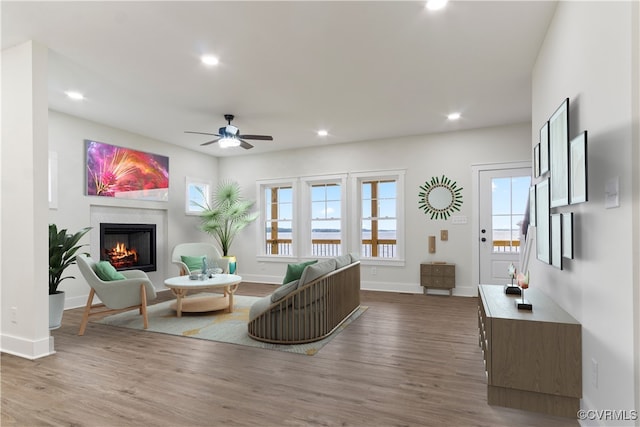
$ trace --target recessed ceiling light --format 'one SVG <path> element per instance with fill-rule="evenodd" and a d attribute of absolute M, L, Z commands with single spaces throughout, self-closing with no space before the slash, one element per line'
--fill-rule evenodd
<path fill-rule="evenodd" d="M 323 137 L 328 135 L 328 131 L 323 129 L 324 130 L 318 130 L 317 133 L 318 136 L 322 136 Z"/>
<path fill-rule="evenodd" d="M 449 0 L 428 0 L 426 3 L 426 8 L 433 11 L 443 9 L 446 5 L 448 1 Z"/>
<path fill-rule="evenodd" d="M 84 98 L 83 94 L 75 91 L 68 91 L 64 93 L 70 98 L 74 100 L 83 100 Z"/>
<path fill-rule="evenodd" d="M 452 113 L 447 116 L 448 120 L 456 120 L 460 119 L 461 115 L 460 113 L 454 112 L 456 113 Z"/>
<path fill-rule="evenodd" d="M 201 60 L 205 65 L 212 66 L 218 65 L 219 61 L 220 60 L 216 57 L 211 55 L 203 55 L 202 57 L 201 55 Z"/>

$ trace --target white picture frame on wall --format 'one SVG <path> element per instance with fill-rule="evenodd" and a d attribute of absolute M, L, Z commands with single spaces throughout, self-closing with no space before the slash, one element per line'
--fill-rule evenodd
<path fill-rule="evenodd" d="M 186 177 L 185 196 L 185 214 L 190 215 L 195 215 L 199 216 L 203 212 L 204 207 L 208 205 L 208 199 L 210 192 L 211 185 L 210 181 L 204 179 L 191 177 Z"/>

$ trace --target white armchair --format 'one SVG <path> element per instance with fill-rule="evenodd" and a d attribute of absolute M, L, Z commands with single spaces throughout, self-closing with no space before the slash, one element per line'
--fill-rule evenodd
<path fill-rule="evenodd" d="M 88 322 L 89 316 L 94 315 L 122 311 L 126 309 L 139 308 L 144 322 L 144 329 L 148 328 L 147 307 L 147 300 L 156 298 L 155 288 L 145 272 L 138 270 L 127 270 L 119 272 L 127 279 L 122 280 L 104 281 L 97 276 L 95 269 L 96 262 L 88 256 L 78 255 L 76 259 L 79 269 L 91 289 L 85 308 L 79 334 L 83 336 Z M 93 304 L 94 295 L 101 299 L 102 304 Z M 95 311 L 91 310 L 105 306 L 106 309 Z"/>
<path fill-rule="evenodd" d="M 224 273 L 228 273 L 228 259 L 222 257 L 222 256 L 216 247 L 210 243 L 183 243 L 175 246 L 173 250 L 171 259 L 173 264 L 174 264 L 178 267 L 180 275 L 187 275 L 192 272 L 182 260 L 181 256 L 189 256 L 193 257 L 206 256 L 208 264 L 212 264 L 214 260 L 218 267 L 222 269 Z"/>

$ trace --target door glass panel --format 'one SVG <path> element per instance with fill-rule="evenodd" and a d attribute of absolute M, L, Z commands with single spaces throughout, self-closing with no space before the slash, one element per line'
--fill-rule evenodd
<path fill-rule="evenodd" d="M 520 244 L 521 228 L 529 196 L 530 176 L 520 176 L 517 177 L 492 178 L 492 227 L 493 253 L 516 253 L 520 251 Z"/>

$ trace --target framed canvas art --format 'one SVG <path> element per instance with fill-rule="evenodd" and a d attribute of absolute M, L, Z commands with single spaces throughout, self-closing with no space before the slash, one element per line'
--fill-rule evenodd
<path fill-rule="evenodd" d="M 163 201 L 168 201 L 169 179 L 169 157 L 157 155 L 95 141 L 85 139 L 86 157 L 86 195 L 96 196 Z"/>

